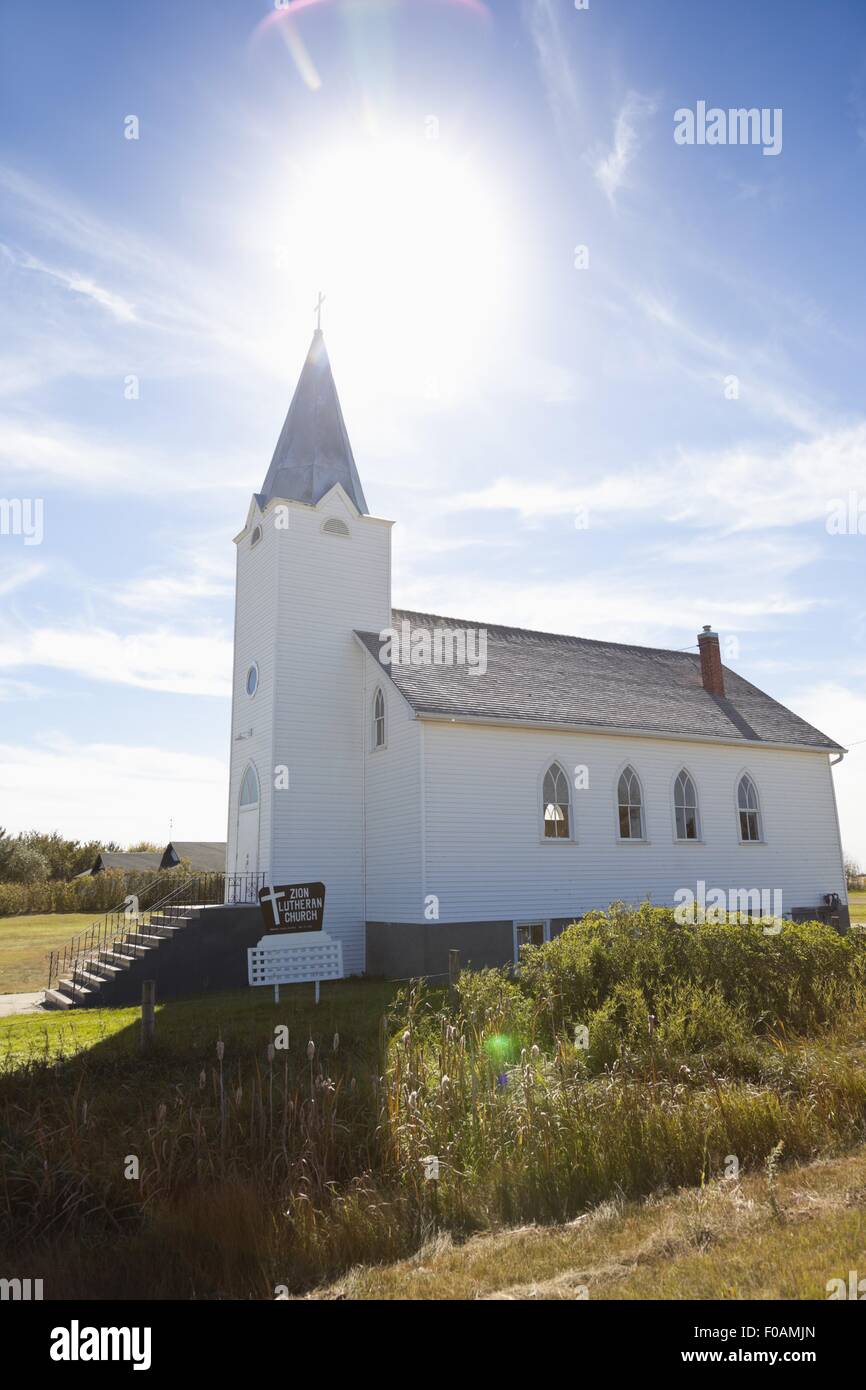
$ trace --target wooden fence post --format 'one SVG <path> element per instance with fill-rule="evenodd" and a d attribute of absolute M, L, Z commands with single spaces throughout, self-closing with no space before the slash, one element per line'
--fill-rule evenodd
<path fill-rule="evenodd" d="M 155 1028 L 155 1006 L 156 982 L 152 980 L 144 980 L 142 986 L 141 1037 L 141 1048 L 146 1048 L 153 1040 Z"/>
<path fill-rule="evenodd" d="M 456 1009 L 458 1004 L 458 985 L 460 974 L 460 951 L 455 949 L 450 949 L 448 955 L 449 993 L 449 1002 L 452 1010 Z"/>

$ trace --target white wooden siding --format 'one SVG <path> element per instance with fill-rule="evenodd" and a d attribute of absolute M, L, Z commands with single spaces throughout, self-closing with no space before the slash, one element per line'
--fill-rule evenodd
<path fill-rule="evenodd" d="M 325 929 L 342 942 L 346 973 L 363 971 L 365 955 L 363 746 L 360 728 L 365 657 L 352 633 L 357 629 L 380 631 L 390 625 L 390 523 L 357 515 L 340 490 L 332 490 L 315 509 L 291 502 L 289 529 L 275 532 L 279 547 L 278 577 L 274 592 L 261 598 L 269 607 L 276 634 L 273 764 L 289 766 L 290 790 L 274 791 L 271 776 L 267 795 L 274 805 L 271 874 L 276 882 L 323 881 L 326 886 Z M 322 524 L 333 515 L 349 525 L 349 538 L 322 533 Z"/>
<path fill-rule="evenodd" d="M 421 789 L 421 761 L 423 728 L 392 683 L 383 678 L 370 654 L 363 652 L 365 670 L 363 736 L 366 758 L 366 920 L 372 921 L 423 922 L 423 839 Z M 373 696 L 380 685 L 386 699 L 386 747 L 373 750 L 371 736 Z"/>
<path fill-rule="evenodd" d="M 607 905 L 615 899 L 673 904 L 676 891 L 704 880 L 708 889 L 779 888 L 783 895 L 783 911 L 816 904 L 831 890 L 846 899 L 827 754 L 599 735 L 583 735 L 430 721 L 425 724 L 425 771 L 427 892 L 439 895 L 441 921 L 497 920 L 501 918 L 560 917 Z M 546 767 L 557 759 L 571 777 L 574 843 L 542 840 L 540 780 Z M 645 799 L 646 843 L 620 842 L 617 833 L 616 780 L 626 762 L 639 772 Z M 698 791 L 702 842 L 676 842 L 672 782 L 683 765 L 689 769 Z M 761 799 L 765 844 L 740 845 L 736 817 L 736 783 L 743 769 L 752 773 Z M 589 768 L 589 788 L 574 790 L 574 768 L 581 763 Z"/>
<path fill-rule="evenodd" d="M 235 872 L 239 790 L 244 771 L 249 761 L 255 764 L 260 784 L 259 872 L 267 872 L 270 866 L 269 849 L 272 833 L 271 800 L 266 793 L 272 764 L 275 676 L 275 611 L 267 596 L 276 593 L 278 552 L 277 537 L 272 526 L 256 509 L 252 523 L 238 541 L 237 560 L 235 630 L 227 851 L 227 872 Z M 251 699 L 245 692 L 246 673 L 253 662 L 258 665 L 259 677 L 256 694 Z M 255 523 L 262 525 L 262 537 L 255 547 L 250 547 L 250 534 Z M 238 739 L 238 735 L 247 735 L 252 728 L 252 736 Z"/>

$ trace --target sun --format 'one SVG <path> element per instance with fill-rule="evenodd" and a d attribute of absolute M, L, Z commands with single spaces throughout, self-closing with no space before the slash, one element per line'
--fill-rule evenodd
<path fill-rule="evenodd" d="M 374 389 L 373 375 L 387 381 L 388 391 L 434 399 L 471 385 L 483 370 L 485 348 L 505 326 L 514 276 L 510 222 L 497 181 L 478 154 L 450 152 L 428 123 L 420 137 L 361 138 L 293 163 L 288 180 L 289 192 L 268 214 L 280 254 L 278 293 L 294 304 L 313 304 L 319 288 L 327 295 L 325 327 L 329 342 L 339 335 L 341 357 L 349 356 L 355 380 Z"/>

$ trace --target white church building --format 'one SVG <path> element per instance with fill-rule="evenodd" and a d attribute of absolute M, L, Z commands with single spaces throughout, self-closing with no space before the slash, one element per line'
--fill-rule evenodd
<path fill-rule="evenodd" d="M 545 941 L 578 916 L 617 900 L 675 905 L 685 892 L 726 894 L 733 909 L 769 902 L 779 916 L 832 914 L 844 930 L 848 919 L 841 843 L 831 768 L 845 750 L 722 663 L 718 637 L 705 627 L 694 651 L 632 646 L 393 609 L 391 589 L 391 522 L 370 514 L 351 449 L 321 331 L 316 331 L 269 468 L 238 536 L 227 873 L 260 874 L 271 885 L 322 881 L 326 886 L 325 929 L 342 942 L 345 972 L 401 977 L 444 972 L 449 948 L 459 948 L 464 966 L 514 961 L 521 944 Z"/>

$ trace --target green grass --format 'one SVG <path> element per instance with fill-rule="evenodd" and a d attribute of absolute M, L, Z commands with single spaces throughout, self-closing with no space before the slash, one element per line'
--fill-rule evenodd
<path fill-rule="evenodd" d="M 866 890 L 849 892 L 849 903 L 851 922 L 857 922 L 866 923 Z"/>
<path fill-rule="evenodd" d="M 290 1046 L 306 1046 L 308 1039 L 331 1040 L 335 1032 L 342 1032 L 345 1046 L 366 1051 L 378 1045 L 380 1020 L 396 989 L 379 982 L 347 980 L 322 983 L 319 1006 L 314 1003 L 313 985 L 282 986 L 280 1004 L 275 1004 L 271 989 L 246 989 L 157 1004 L 154 1047 L 147 1067 L 213 1057 L 216 1040 L 220 1037 L 235 1060 L 262 1056 L 278 1024 L 288 1025 Z M 109 1063 L 140 1056 L 140 1005 L 124 1008 L 84 1009 L 33 1014 L 22 1014 L 0 1019 L 0 1062 L 8 1071 L 32 1061 L 61 1060 L 89 1053 L 91 1062 Z"/>
<path fill-rule="evenodd" d="M 47 954 L 67 944 L 73 936 L 89 927 L 99 914 L 88 912 L 0 917 L 0 994 L 36 991 L 46 986 L 48 973 Z"/>

